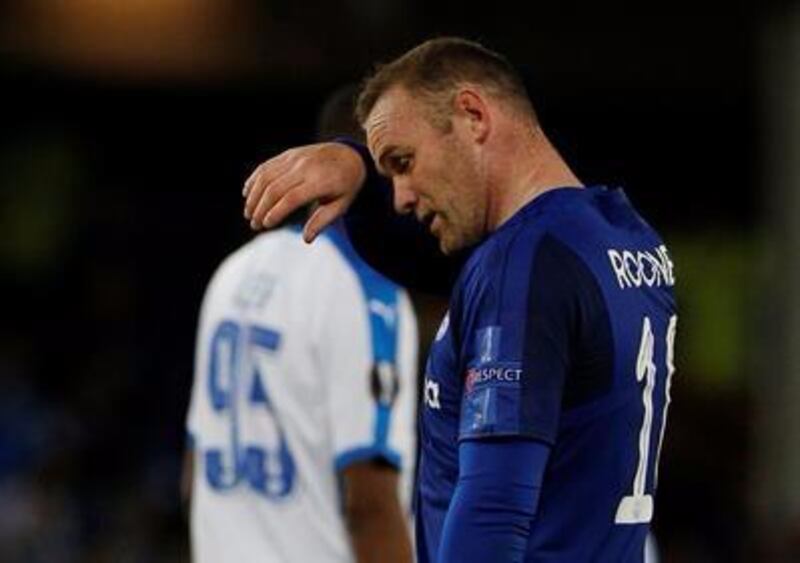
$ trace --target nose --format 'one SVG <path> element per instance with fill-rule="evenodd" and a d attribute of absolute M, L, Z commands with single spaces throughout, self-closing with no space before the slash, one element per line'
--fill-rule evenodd
<path fill-rule="evenodd" d="M 410 189 L 408 181 L 403 178 L 396 177 L 393 179 L 394 205 L 395 211 L 400 214 L 404 214 L 412 212 L 418 200 L 416 193 Z"/>

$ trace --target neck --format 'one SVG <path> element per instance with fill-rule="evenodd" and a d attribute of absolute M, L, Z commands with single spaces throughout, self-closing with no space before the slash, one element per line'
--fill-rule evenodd
<path fill-rule="evenodd" d="M 551 144 L 539 127 L 535 125 L 534 130 L 516 131 L 499 148 L 500 158 L 496 158 L 497 166 L 494 171 L 497 179 L 491 185 L 487 225 L 490 231 L 495 230 L 528 203 L 540 195 L 555 188 L 566 187 L 583 187 L 583 185 Z"/>

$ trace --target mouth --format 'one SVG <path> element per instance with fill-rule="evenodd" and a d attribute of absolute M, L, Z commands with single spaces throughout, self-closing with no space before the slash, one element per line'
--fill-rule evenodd
<path fill-rule="evenodd" d="M 434 237 L 438 238 L 440 237 L 443 219 L 438 213 L 431 211 L 418 215 L 417 218 Z"/>
<path fill-rule="evenodd" d="M 441 227 L 442 219 L 438 214 L 434 213 L 427 226 L 430 232 L 438 238 L 439 236 L 439 232 Z"/>

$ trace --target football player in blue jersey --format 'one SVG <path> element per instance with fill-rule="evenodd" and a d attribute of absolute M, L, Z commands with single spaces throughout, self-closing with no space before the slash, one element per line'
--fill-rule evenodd
<path fill-rule="evenodd" d="M 659 235 L 636 212 L 620 189 L 583 185 L 544 134 L 520 77 L 502 55 L 460 38 L 439 38 L 423 43 L 380 69 L 364 83 L 356 112 L 367 133 L 368 149 L 348 140 L 293 149 L 262 164 L 245 183 L 245 213 L 255 228 L 273 226 L 298 206 L 315 199 L 321 204 L 305 226 L 305 238 L 311 241 L 327 223 L 346 212 L 349 234 L 360 253 L 380 271 L 407 285 L 450 292 L 450 306 L 432 346 L 427 365 L 421 419 L 421 456 L 417 492 L 416 542 L 419 562 L 453 563 L 560 562 L 642 562 L 645 557 L 645 540 L 653 516 L 658 462 L 666 424 L 677 322 L 672 261 Z"/>

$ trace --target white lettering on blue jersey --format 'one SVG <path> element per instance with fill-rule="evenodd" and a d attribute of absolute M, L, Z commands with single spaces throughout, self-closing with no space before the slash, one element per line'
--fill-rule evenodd
<path fill-rule="evenodd" d="M 673 263 L 665 246 L 661 245 L 651 251 L 608 249 L 607 254 L 618 283 L 620 289 L 633 288 L 639 288 L 643 286 L 651 287 L 674 286 L 675 282 L 673 267 Z"/>

